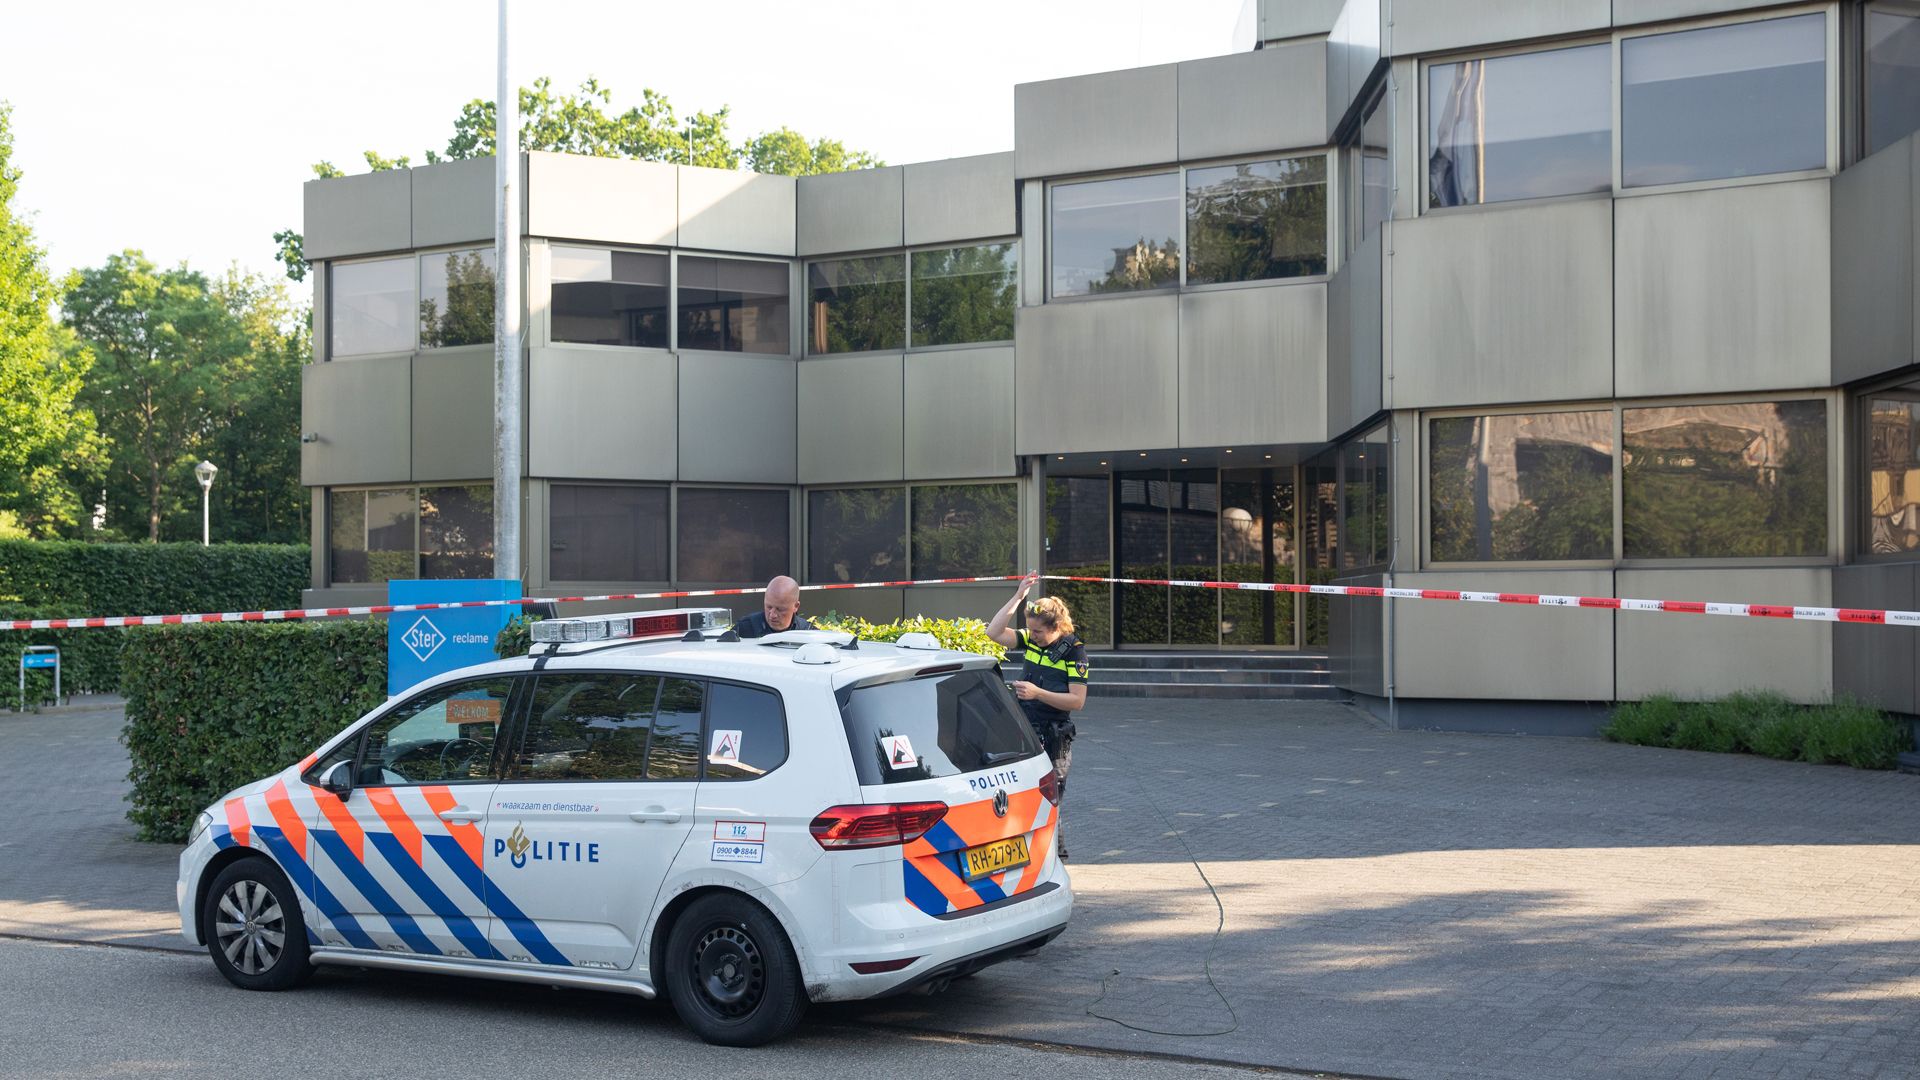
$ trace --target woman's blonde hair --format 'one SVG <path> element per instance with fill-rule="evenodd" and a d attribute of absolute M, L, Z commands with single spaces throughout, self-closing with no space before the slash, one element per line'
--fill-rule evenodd
<path fill-rule="evenodd" d="M 1071 634 L 1074 630 L 1074 624 L 1066 602 L 1057 597 L 1049 596 L 1028 604 L 1028 615 L 1039 619 L 1062 633 Z"/>

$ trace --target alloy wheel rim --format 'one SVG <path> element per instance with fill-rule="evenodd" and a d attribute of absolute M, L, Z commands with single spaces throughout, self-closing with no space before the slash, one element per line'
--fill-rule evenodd
<path fill-rule="evenodd" d="M 725 1019 L 737 1019 L 753 1012 L 764 995 L 766 980 L 764 956 L 754 939 L 737 926 L 718 926 L 708 929 L 698 940 L 694 949 L 694 982 L 702 1001 L 710 1011 Z"/>
<path fill-rule="evenodd" d="M 279 900 L 266 885 L 251 879 L 243 879 L 232 884 L 221 896 L 216 910 L 215 933 L 216 943 L 230 964 L 244 975 L 259 975 L 275 966 L 285 948 L 286 922 L 285 913 Z"/>

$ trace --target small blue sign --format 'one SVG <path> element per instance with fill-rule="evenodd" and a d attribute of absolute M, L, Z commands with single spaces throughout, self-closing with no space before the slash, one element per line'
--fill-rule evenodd
<path fill-rule="evenodd" d="M 22 656 L 22 667 L 29 669 L 56 668 L 59 664 L 59 658 L 56 654 L 46 653 L 30 654 Z"/>
<path fill-rule="evenodd" d="M 396 696 L 422 680 L 456 669 L 497 659 L 492 647 L 500 631 L 521 608 L 511 605 L 415 612 L 396 612 L 388 615 L 389 696 Z M 387 600 L 394 605 L 518 599 L 523 593 L 520 581 L 505 579 L 474 580 L 390 580 Z"/>

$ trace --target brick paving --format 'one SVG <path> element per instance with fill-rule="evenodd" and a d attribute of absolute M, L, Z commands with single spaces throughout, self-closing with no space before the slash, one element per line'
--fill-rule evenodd
<path fill-rule="evenodd" d="M 1079 907 L 1069 933 L 1035 957 L 994 967 L 938 996 L 821 1008 L 824 1017 L 1371 1076 L 1487 1080 L 1619 1077 L 1920 1077 L 1920 777 L 1559 739 L 1387 731 L 1339 703 L 1104 700 L 1084 712 L 1066 814 Z M 173 849 L 135 843 L 122 815 L 125 765 L 115 708 L 0 717 L 0 788 L 13 808 L 0 839 L 0 932 L 171 946 Z"/>

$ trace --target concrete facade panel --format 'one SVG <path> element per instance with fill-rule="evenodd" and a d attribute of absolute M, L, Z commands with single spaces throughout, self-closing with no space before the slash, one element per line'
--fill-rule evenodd
<path fill-rule="evenodd" d="M 823 615 L 830 611 L 879 623 L 900 620 L 907 612 L 903 589 L 846 590 L 823 593 L 801 593 L 801 612 L 814 616 Z M 753 597 L 719 598 L 733 601 L 736 617 L 741 617 L 759 609 L 757 599 Z"/>
<path fill-rule="evenodd" d="M 1378 599 L 1331 598 L 1329 664 L 1335 686 L 1357 693 L 1379 696 L 1386 695 L 1386 671 L 1385 604 Z M 1367 587 L 1383 587 L 1386 583 L 1381 574 L 1337 579 L 1336 584 Z"/>
<path fill-rule="evenodd" d="M 411 170 L 398 169 L 340 178 L 308 181 L 303 185 L 303 253 L 308 260 L 403 250 L 412 245 Z"/>
<path fill-rule="evenodd" d="M 678 357 L 678 474 L 682 481 L 791 484 L 797 482 L 797 383 L 796 362 L 788 358 L 730 354 L 704 353 Z"/>
<path fill-rule="evenodd" d="M 1689 17 L 1722 14 L 1777 6 L 1777 0 L 1612 0 L 1612 21 L 1614 26 L 1628 26 Z"/>
<path fill-rule="evenodd" d="M 1347 0 L 1327 38 L 1327 130 L 1335 131 L 1380 61 L 1387 22 L 1383 9 L 1390 0 Z"/>
<path fill-rule="evenodd" d="M 1178 158 L 1178 65 L 1170 64 L 1016 85 L 1015 90 L 1015 169 L 1017 177 L 1048 177 L 1171 162 Z"/>
<path fill-rule="evenodd" d="M 535 477 L 671 481 L 676 475 L 677 435 L 677 359 L 671 352 L 651 350 L 624 350 L 558 347 L 531 349 L 528 396 L 530 472 Z"/>
<path fill-rule="evenodd" d="M 1751 619 L 1622 612 L 1618 618 L 1618 700 L 1640 700 L 1660 692 L 1691 700 L 1712 699 L 1743 690 L 1777 690 L 1805 704 L 1828 699 L 1833 689 L 1833 624 L 1769 619 Z M 1616 581 L 1620 597 L 1828 606 L 1832 603 L 1832 570 L 1828 568 L 1619 570 Z"/>
<path fill-rule="evenodd" d="M 1038 306 L 1044 303 L 1047 283 L 1046 248 L 1046 197 L 1044 181 L 1030 180 L 1021 182 L 1021 204 L 1023 211 L 1020 215 L 1021 241 L 1019 246 L 1021 305 Z"/>
<path fill-rule="evenodd" d="M 904 165 L 904 244 L 912 246 L 1011 236 L 1017 232 L 1017 183 L 1014 176 L 1014 153 L 1007 152 Z"/>
<path fill-rule="evenodd" d="M 1920 713 L 1920 638 L 1884 626 L 1836 624 L 1832 628 L 1834 692 L 1886 709 L 1911 714 Z M 1920 564 L 1908 563 L 1846 565 L 1833 569 L 1833 601 L 1835 606 L 1880 609 L 1920 610 Z"/>
<path fill-rule="evenodd" d="M 795 254 L 796 181 L 791 177 L 687 166 L 678 166 L 679 244 L 686 249 L 787 256 Z"/>
<path fill-rule="evenodd" d="M 302 433 L 318 436 L 318 441 L 301 444 L 301 483 L 310 486 L 396 482 L 411 479 L 411 357 L 396 356 L 304 365 L 301 371 Z"/>
<path fill-rule="evenodd" d="M 972 618 L 989 621 L 1012 593 L 1011 585 L 912 586 L 904 590 L 904 612 L 907 617 L 919 615 L 940 619 Z"/>
<path fill-rule="evenodd" d="M 798 364 L 798 477 L 800 483 L 831 483 L 897 481 L 903 479 L 903 426 L 904 374 L 902 353 L 872 353 L 809 359 Z"/>
<path fill-rule="evenodd" d="M 412 424 L 412 479 L 419 481 L 468 480 L 493 476 L 493 352 L 490 345 L 416 353 L 413 362 Z"/>
<path fill-rule="evenodd" d="M 422 247 L 492 240 L 496 233 L 494 201 L 495 161 L 490 157 L 448 162 L 411 169 L 412 245 Z"/>
<path fill-rule="evenodd" d="M 1391 48 L 1393 56 L 1410 56 L 1455 49 L 1605 29 L 1610 25 L 1613 5 L 1609 0 L 1555 0 L 1547 4 L 1536 0 L 1421 0 L 1415 3 L 1399 3 L 1392 6 Z"/>
<path fill-rule="evenodd" d="M 525 226 L 529 235 L 620 244 L 672 246 L 678 242 L 679 168 L 670 164 L 548 153 L 528 154 L 528 214 Z"/>
<path fill-rule="evenodd" d="M 1614 698 L 1615 614 L 1609 609 L 1565 609 L 1422 600 L 1395 600 L 1392 650 L 1397 695 L 1410 698 L 1536 699 L 1562 701 L 1608 701 Z M 1568 595 L 1613 595 L 1613 572 L 1606 570 L 1544 570 L 1461 573 L 1404 573 L 1395 576 L 1398 587 L 1451 590 L 1487 590 Z"/>
<path fill-rule="evenodd" d="M 1915 358 L 1913 297 L 1915 286 L 1915 153 L 1920 141 L 1911 138 L 1871 156 L 1839 174 L 1833 181 L 1832 198 L 1834 260 L 1831 291 L 1833 381 L 1844 382 L 1865 378 L 1911 364 Z"/>
<path fill-rule="evenodd" d="M 1016 382 L 1019 402 L 1033 404 L 1016 407 L 1016 452 L 1021 455 L 1106 450 L 1122 447 L 1141 449 L 1168 448 L 1178 445 L 1178 296 L 1170 292 L 1149 296 L 1050 304 L 1016 311 Z"/>
<path fill-rule="evenodd" d="M 1014 450 L 1015 382 L 1015 349 L 1009 346 L 908 353 L 904 362 L 905 409 L 903 430 L 905 475 L 908 480 L 978 478 L 1016 475 Z"/>
<path fill-rule="evenodd" d="M 903 167 L 895 166 L 800 177 L 796 185 L 797 252 L 802 256 L 898 247 L 904 243 L 904 204 Z"/>
<path fill-rule="evenodd" d="M 1326 91 L 1325 41 L 1309 41 L 1178 64 L 1178 150 L 1182 161 L 1274 150 L 1321 146 L 1328 141 L 1323 97 Z"/>
<path fill-rule="evenodd" d="M 1328 283 L 1327 425 L 1329 433 L 1340 433 L 1356 427 L 1386 405 L 1383 390 L 1383 236 L 1378 233 L 1350 254 Z"/>
<path fill-rule="evenodd" d="M 1581 200 L 1427 215 L 1393 223 L 1392 293 L 1393 403 L 1395 409 L 1607 397 L 1613 392 L 1612 199 Z"/>
<path fill-rule="evenodd" d="M 1815 179 L 1617 199 L 1615 206 L 1615 393 L 1624 397 L 1826 386 L 1832 372 L 1830 181 Z"/>
<path fill-rule="evenodd" d="M 1179 445 L 1196 447 L 1259 443 L 1309 443 L 1326 441 L 1327 289 L 1322 283 L 1188 293 L 1179 299 Z"/>
<path fill-rule="evenodd" d="M 1337 21 L 1343 6 L 1343 0 L 1254 0 L 1257 4 L 1257 39 L 1263 42 L 1296 37 L 1328 34 Z"/>

